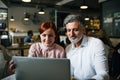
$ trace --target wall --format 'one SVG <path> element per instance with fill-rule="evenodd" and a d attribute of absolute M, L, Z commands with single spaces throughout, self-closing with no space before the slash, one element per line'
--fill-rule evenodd
<path fill-rule="evenodd" d="M 108 1 L 102 4 L 102 13 L 103 17 L 101 18 L 103 18 L 102 23 L 103 27 L 109 35 L 111 37 L 119 37 L 120 39 L 120 7 L 119 9 L 120 5 L 120 0 L 111 0 L 109 1 Z"/>
<path fill-rule="evenodd" d="M 116 46 L 119 42 L 120 44 L 120 0 L 107 0 L 106 2 L 102 3 L 102 18 L 101 22 L 102 20 L 102 25 L 103 29 L 105 29 L 110 38 L 110 39 L 112 42 L 113 46 Z"/>
<path fill-rule="evenodd" d="M 4 3 L 0 0 L 0 8 L 8 8 Z"/>
<path fill-rule="evenodd" d="M 8 21 L 9 23 L 9 30 L 13 29 L 17 29 L 19 31 L 23 31 L 27 32 L 25 31 L 32 29 L 30 30 L 37 31 L 38 31 L 38 28 L 41 22 L 44 21 L 51 21 L 51 17 L 54 17 L 50 15 L 53 13 L 51 12 L 55 13 L 54 12 L 53 10 L 55 9 L 50 8 L 46 8 L 45 10 L 45 14 L 43 15 L 39 15 L 40 21 L 40 23 L 35 24 L 31 21 L 27 23 L 24 23 L 22 19 L 23 19 L 24 15 L 24 12 L 30 12 L 28 13 L 33 14 L 38 11 L 38 9 L 31 7 L 23 7 L 19 6 L 21 7 L 16 6 L 12 6 L 8 8 L 8 18 L 9 20 L 11 16 L 14 16 L 15 20 L 14 22 Z M 120 42 L 120 38 L 110 38 L 114 46 Z M 81 14 L 81 11 L 77 11 L 75 10 L 73 11 L 66 9 L 63 10 L 65 11 L 59 9 L 57 10 L 61 12 L 63 11 L 63 12 L 66 11 L 64 12 L 68 11 L 66 12 L 72 12 Z M 91 15 L 99 15 L 97 13 L 93 14 L 91 13 L 88 14 Z M 87 14 L 86 12 L 85 14 Z"/>
<path fill-rule="evenodd" d="M 120 44 L 120 38 L 110 38 L 111 42 L 112 42 L 113 46 L 116 46 L 119 42 Z"/>
<path fill-rule="evenodd" d="M 15 20 L 14 22 L 9 21 L 11 20 L 7 21 L 9 22 L 9 30 L 13 30 L 22 31 L 20 32 L 24 31 L 23 32 L 32 29 L 30 30 L 37 31 L 38 31 L 38 28 L 41 22 L 46 21 L 50 21 L 50 11 L 53 9 L 47 8 L 45 10 L 45 14 L 37 16 L 37 21 L 35 22 L 33 22 L 34 17 L 33 19 L 34 13 L 35 13 L 39 10 L 38 9 L 30 7 L 22 7 L 12 6 L 8 8 L 8 18 L 9 20 L 11 16 L 13 16 Z M 24 13 L 27 12 L 31 15 L 30 16 L 31 20 L 27 22 L 26 23 L 23 19 L 24 17 Z"/>

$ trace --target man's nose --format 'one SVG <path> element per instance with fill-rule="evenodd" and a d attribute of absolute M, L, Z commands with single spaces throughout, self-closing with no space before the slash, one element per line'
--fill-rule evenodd
<path fill-rule="evenodd" d="M 72 29 L 70 33 L 72 35 L 74 35 L 74 31 Z"/>

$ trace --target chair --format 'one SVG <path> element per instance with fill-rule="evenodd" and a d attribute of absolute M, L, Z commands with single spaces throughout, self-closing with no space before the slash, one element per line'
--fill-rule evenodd
<path fill-rule="evenodd" d="M 0 79 L 9 75 L 10 74 L 12 74 L 8 71 L 8 67 L 9 61 L 10 61 L 12 57 L 8 55 L 6 50 L 4 46 L 0 45 L 0 51 L 1 49 L 0 53 L 1 57 L 0 55 L 1 60 L 0 58 L 1 62 L 0 60 L 1 64 L 0 66 L 2 66 L 0 71 L 1 71 L 0 75 Z"/>

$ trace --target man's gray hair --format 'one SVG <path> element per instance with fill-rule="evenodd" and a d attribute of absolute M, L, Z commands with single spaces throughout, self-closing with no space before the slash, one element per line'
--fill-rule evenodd
<path fill-rule="evenodd" d="M 80 15 L 76 14 L 71 14 L 67 16 L 64 20 L 63 26 L 67 26 L 65 25 L 71 22 L 76 21 L 80 22 L 80 25 L 83 25 L 83 19 Z"/>

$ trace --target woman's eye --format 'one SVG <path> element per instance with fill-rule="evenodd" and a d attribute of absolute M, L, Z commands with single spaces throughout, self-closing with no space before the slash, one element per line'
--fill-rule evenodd
<path fill-rule="evenodd" d="M 46 37 L 46 34 L 41 35 L 44 37 Z"/>
<path fill-rule="evenodd" d="M 53 37 L 53 35 L 48 35 L 44 34 L 41 36 L 45 37 L 49 36 L 47 37 Z"/>
<path fill-rule="evenodd" d="M 49 37 L 53 37 L 53 35 L 48 35 Z"/>

